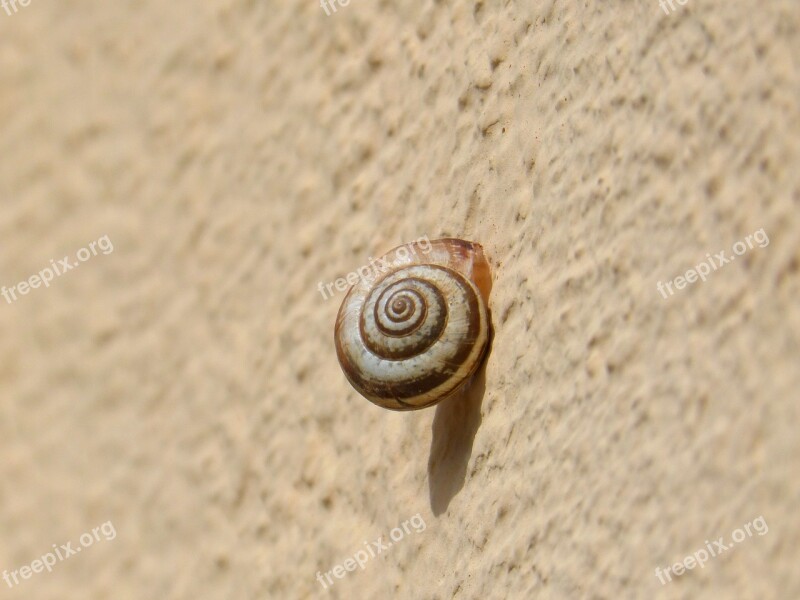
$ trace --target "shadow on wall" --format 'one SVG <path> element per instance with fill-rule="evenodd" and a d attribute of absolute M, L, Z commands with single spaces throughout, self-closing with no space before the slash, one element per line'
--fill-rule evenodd
<path fill-rule="evenodd" d="M 471 456 L 474 439 L 481 422 L 481 407 L 486 387 L 486 368 L 491 350 L 493 336 L 490 329 L 490 338 L 485 358 L 472 380 L 464 390 L 445 400 L 437 406 L 432 426 L 432 435 L 431 448 L 428 466 L 430 497 L 432 512 L 437 516 L 446 511 L 452 499 L 464 486 L 468 463 Z"/>

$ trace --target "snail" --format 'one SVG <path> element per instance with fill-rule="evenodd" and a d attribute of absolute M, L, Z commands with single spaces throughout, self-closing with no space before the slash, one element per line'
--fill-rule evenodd
<path fill-rule="evenodd" d="M 334 334 L 337 357 L 347 379 L 360 394 L 375 404 L 387 409 L 400 411 L 421 409 L 435 404 L 457 392 L 469 381 L 483 360 L 490 336 L 488 301 L 491 283 L 489 266 L 480 244 L 452 238 L 431 241 L 423 239 L 395 248 L 376 261 L 378 269 L 359 271 L 361 278 L 348 292 L 338 312 Z"/>

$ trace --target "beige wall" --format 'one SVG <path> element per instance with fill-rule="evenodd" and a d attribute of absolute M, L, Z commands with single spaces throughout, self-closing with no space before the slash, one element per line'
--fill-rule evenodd
<path fill-rule="evenodd" d="M 0 285 L 12 286 L 106 235 L 114 247 L 11 303 L 0 298 L 0 570 L 15 570 L 110 520 L 116 533 L 10 589 L 0 580 L 0 599 L 515 598 L 800 598 L 798 440 L 800 245 L 800 38 L 797 0 L 690 0 L 666 16 L 655 0 L 619 2 L 460 2 L 355 0 L 328 17 L 314 0 L 82 2 L 33 0 L 10 17 L 0 10 Z M 482 242 L 492 260 L 494 343 L 484 372 L 465 400 L 414 413 L 393 413 L 374 407 L 348 387 L 335 358 L 331 331 L 342 293 L 325 301 L 316 289 L 396 245 L 423 235 L 461 237 Z M 665 300 L 656 288 L 761 228 L 770 240 Z M 315 578 L 418 514 L 425 525 L 325 591 Z M 762 516 L 767 528 L 664 586 L 654 573 Z"/>

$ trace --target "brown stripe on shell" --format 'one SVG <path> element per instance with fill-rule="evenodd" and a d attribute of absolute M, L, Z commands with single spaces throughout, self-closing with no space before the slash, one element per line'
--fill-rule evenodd
<path fill-rule="evenodd" d="M 475 290 L 460 273 L 441 267 L 434 267 L 448 271 L 465 293 L 467 300 L 466 314 L 469 315 L 468 332 L 451 362 L 454 367 L 441 372 L 432 372 L 424 375 L 420 378 L 396 383 L 369 380 L 361 376 L 357 368 L 351 365 L 340 346 L 337 335 L 336 347 L 340 362 L 348 367 L 343 370 L 348 379 L 355 388 L 382 399 L 393 399 L 398 403 L 409 408 L 419 408 L 420 406 L 403 401 L 424 395 L 445 383 L 460 368 L 473 352 L 475 342 L 479 339 L 482 325 L 479 303 Z M 481 360 L 476 360 L 472 369 L 454 385 L 453 389 L 459 387 L 476 369 Z M 430 402 L 436 402 L 438 398 Z"/>
<path fill-rule="evenodd" d="M 442 320 L 436 322 L 435 329 L 439 331 L 439 335 L 429 339 L 421 339 L 416 343 L 407 345 L 400 350 L 392 351 L 387 348 L 376 348 L 372 342 L 365 333 L 366 310 L 363 310 L 359 318 L 359 332 L 365 347 L 375 355 L 387 360 L 402 360 L 422 353 L 435 343 L 446 328 L 448 317 L 448 308 L 447 303 L 440 290 L 430 282 L 415 276 L 400 280 L 392 284 L 392 286 L 409 281 L 414 281 L 430 289 L 442 307 L 444 316 Z M 423 318 L 414 327 L 403 330 L 397 335 L 392 335 L 381 327 L 377 312 L 381 298 L 389 289 L 382 290 L 379 297 L 376 301 L 373 316 L 378 330 L 388 337 L 398 338 L 408 336 L 426 324 L 424 320 L 429 312 L 426 304 L 423 313 Z M 445 268 L 429 264 L 429 269 L 437 269 L 449 274 L 455 273 Z M 367 296 L 364 303 L 366 308 L 374 291 Z"/>
<path fill-rule="evenodd" d="M 398 294 L 414 295 L 419 299 L 421 307 L 420 315 L 416 315 L 416 321 L 408 327 L 398 330 L 392 330 L 385 328 L 379 317 L 379 309 L 383 296 L 390 292 L 393 286 L 390 286 L 382 291 L 375 303 L 375 308 L 373 313 L 373 317 L 378 328 L 381 332 L 391 337 L 401 337 L 409 334 L 417 330 L 423 324 L 428 312 L 424 296 L 415 290 L 405 289 L 401 289 L 393 292 L 392 297 Z M 386 318 L 396 323 L 400 323 L 401 319 L 395 318 L 390 314 L 385 314 Z M 409 278 L 415 281 L 423 283 L 423 281 L 417 278 Z M 388 298 L 386 302 L 387 307 L 392 298 Z M 398 284 L 409 280 L 400 280 Z"/>

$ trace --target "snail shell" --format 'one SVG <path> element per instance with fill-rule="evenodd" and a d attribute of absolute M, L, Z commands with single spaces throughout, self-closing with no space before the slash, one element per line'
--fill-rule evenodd
<path fill-rule="evenodd" d="M 351 288 L 340 307 L 334 333 L 337 356 L 347 379 L 359 393 L 375 404 L 391 410 L 414 410 L 433 405 L 456 392 L 471 378 L 483 359 L 489 338 L 488 297 L 491 285 L 489 266 L 479 244 L 457 239 L 442 239 L 426 242 L 414 242 L 395 248 L 377 261 L 378 269 L 373 269 Z"/>

